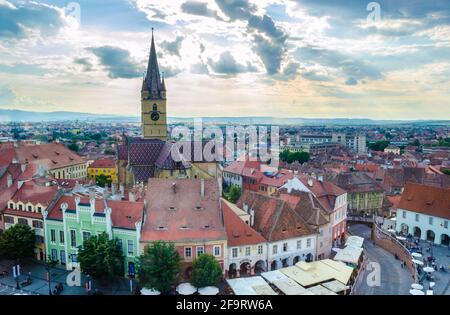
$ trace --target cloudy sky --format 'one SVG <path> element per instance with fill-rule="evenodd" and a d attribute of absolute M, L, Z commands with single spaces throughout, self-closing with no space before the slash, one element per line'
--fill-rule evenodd
<path fill-rule="evenodd" d="M 149 51 L 152 27 L 154 27 L 160 66 L 167 78 L 169 116 L 205 116 L 338 117 L 388 119 L 450 119 L 450 0 L 380 0 L 373 7 L 368 0 L 81 0 L 75 2 L 61 0 L 29 1 L 0 0 L 0 108 L 9 108 L 42 111 L 60 110 L 135 115 L 140 114 L 140 89 Z"/>

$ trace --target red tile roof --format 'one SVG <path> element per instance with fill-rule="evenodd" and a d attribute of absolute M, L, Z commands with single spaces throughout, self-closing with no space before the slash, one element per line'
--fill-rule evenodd
<path fill-rule="evenodd" d="M 107 207 L 111 208 L 111 218 L 113 227 L 120 228 L 135 229 L 135 223 L 142 220 L 144 208 L 144 202 L 135 202 L 111 200 L 95 199 L 95 207 L 96 213 L 104 213 L 105 208 Z M 75 200 L 75 196 L 67 196 L 63 195 L 49 211 L 48 218 L 55 220 L 62 220 L 63 217 L 61 207 L 62 203 L 68 203 L 68 210 L 76 210 Z M 80 198 L 80 203 L 90 204 L 89 198 Z"/>
<path fill-rule="evenodd" d="M 173 242 L 192 241 L 203 242 L 213 240 L 226 240 L 227 238 L 220 206 L 220 196 L 218 184 L 216 180 L 204 180 L 204 197 L 201 196 L 201 180 L 188 179 L 176 180 L 150 178 L 148 190 L 145 197 L 147 201 L 147 216 L 142 231 L 141 240 L 144 242 L 151 242 L 156 240 L 175 241 Z M 172 188 L 175 182 L 175 189 Z"/>
<path fill-rule="evenodd" d="M 254 192 L 246 190 L 241 197 L 237 204 L 242 209 L 246 208 L 254 210 L 254 223 L 252 227 L 262 235 L 266 239 L 270 242 L 288 239 L 314 234 L 305 221 L 283 200 Z"/>
<path fill-rule="evenodd" d="M 95 161 L 91 164 L 90 164 L 89 168 L 114 168 L 116 167 L 116 163 L 115 160 L 111 159 L 100 159 Z"/>
<path fill-rule="evenodd" d="M 6 143 L 0 143 L 0 166 L 7 167 L 11 164 L 13 160 L 16 156 L 15 147 L 14 149 L 14 144 L 10 142 Z"/>
<path fill-rule="evenodd" d="M 24 164 L 28 163 L 39 164 L 44 166 L 51 170 L 69 166 L 81 164 L 85 162 L 80 156 L 63 145 L 58 143 L 44 143 L 46 144 L 34 145 L 21 145 L 17 148 L 15 148 L 17 157 L 20 163 Z"/>
<path fill-rule="evenodd" d="M 228 246 L 235 246 L 252 245 L 267 242 L 260 234 L 247 224 L 232 210 L 229 207 L 225 202 L 221 202 L 222 206 L 224 217 L 225 228 L 227 233 L 228 241 Z"/>
<path fill-rule="evenodd" d="M 407 183 L 401 199 L 398 208 L 415 212 L 422 213 L 427 215 L 450 219 L 450 188 L 442 188 L 412 183 Z"/>
<path fill-rule="evenodd" d="M 35 205 L 39 203 L 44 206 L 48 206 L 56 195 L 58 190 L 58 186 L 47 186 L 39 183 L 39 185 L 36 181 L 32 180 L 23 183 L 23 184 L 13 197 L 12 201 L 16 202 L 31 203 Z"/>

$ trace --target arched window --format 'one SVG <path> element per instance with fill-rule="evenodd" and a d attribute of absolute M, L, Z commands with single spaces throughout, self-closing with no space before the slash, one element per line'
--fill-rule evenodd
<path fill-rule="evenodd" d="M 158 109 L 157 108 L 157 104 L 154 104 L 153 107 L 153 111 L 157 111 Z"/>

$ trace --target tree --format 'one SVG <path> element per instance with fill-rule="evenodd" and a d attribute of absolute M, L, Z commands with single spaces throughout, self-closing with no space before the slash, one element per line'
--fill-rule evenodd
<path fill-rule="evenodd" d="M 305 152 L 292 152 L 288 150 L 284 150 L 280 155 L 280 160 L 282 161 L 290 164 L 296 161 L 302 164 L 310 160 L 310 156 L 309 153 Z"/>
<path fill-rule="evenodd" d="M 104 150 L 104 154 L 107 155 L 115 155 L 116 153 L 117 152 L 113 149 L 111 148 L 107 148 Z"/>
<path fill-rule="evenodd" d="M 368 147 L 370 150 L 377 151 L 384 151 L 384 149 L 391 143 L 388 141 L 378 141 L 374 143 L 369 143 Z"/>
<path fill-rule="evenodd" d="M 79 249 L 78 258 L 81 270 L 85 273 L 95 278 L 102 280 L 113 280 L 117 277 L 124 275 L 124 258 L 121 246 L 118 239 L 110 239 L 107 233 L 104 232 L 97 236 L 92 236 L 83 242 L 83 247 Z"/>
<path fill-rule="evenodd" d="M 71 150 L 75 152 L 78 152 L 79 151 L 79 147 L 77 143 L 75 142 L 77 141 L 74 141 L 67 147 Z"/>
<path fill-rule="evenodd" d="M 103 174 L 95 176 L 96 184 L 101 187 L 103 187 L 111 185 L 112 181 L 111 177 L 109 177 Z"/>
<path fill-rule="evenodd" d="M 181 268 L 181 258 L 174 245 L 172 242 L 168 243 L 163 241 L 157 241 L 149 245 L 147 245 L 144 250 L 144 254 L 139 258 L 138 271 L 138 278 L 141 286 L 158 290 L 163 294 L 170 294 L 171 286 L 176 283 L 177 276 L 179 275 Z"/>
<path fill-rule="evenodd" d="M 30 258 L 34 256 L 35 234 L 33 230 L 27 225 L 20 225 L 18 224 L 11 227 L 5 231 L 0 236 L 0 256 L 9 259 L 20 260 L 26 258 Z"/>
<path fill-rule="evenodd" d="M 450 175 L 450 169 L 446 169 L 442 170 L 443 173 L 447 175 Z"/>
<path fill-rule="evenodd" d="M 238 186 L 234 185 L 231 185 L 228 190 L 229 191 L 225 193 L 225 198 L 232 203 L 236 203 L 239 199 L 241 195 L 241 190 Z"/>
<path fill-rule="evenodd" d="M 222 270 L 219 264 L 213 256 L 208 254 L 201 254 L 198 258 L 194 260 L 192 267 L 191 283 L 198 288 L 209 286 L 215 286 L 220 279 L 222 275 Z"/>

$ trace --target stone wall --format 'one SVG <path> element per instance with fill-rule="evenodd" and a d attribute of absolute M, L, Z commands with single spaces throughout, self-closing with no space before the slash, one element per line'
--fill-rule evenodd
<path fill-rule="evenodd" d="M 415 280 L 417 276 L 417 273 L 415 265 L 412 261 L 413 258 L 407 248 L 402 245 L 396 238 L 381 229 L 378 224 L 374 224 L 372 231 L 372 239 L 378 247 L 379 246 L 389 252 L 393 255 L 397 255 L 400 261 L 406 262 L 406 266 L 412 275 Z"/>

